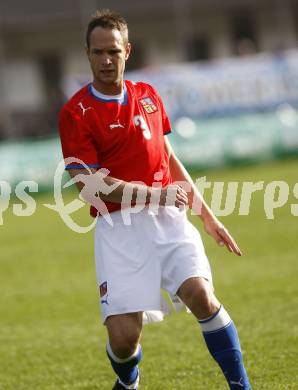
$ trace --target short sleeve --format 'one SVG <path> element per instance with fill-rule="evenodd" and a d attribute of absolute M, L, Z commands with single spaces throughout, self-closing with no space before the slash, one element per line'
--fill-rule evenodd
<path fill-rule="evenodd" d="M 161 113 L 162 118 L 163 134 L 165 135 L 171 133 L 171 125 L 170 120 L 167 114 L 163 103 L 161 98 L 156 90 L 150 84 L 150 88 L 152 92 L 157 99 Z"/>
<path fill-rule="evenodd" d="M 98 155 L 96 145 L 90 129 L 87 124 L 85 124 L 79 115 L 65 108 L 63 108 L 60 113 L 59 118 L 59 130 L 62 149 L 64 159 L 71 158 L 79 159 L 91 168 L 99 168 Z M 66 165 L 66 169 L 80 168 L 84 168 L 81 162 L 74 162 Z"/>
<path fill-rule="evenodd" d="M 164 135 L 171 133 L 171 125 L 170 120 L 167 114 L 162 101 L 160 98 L 160 106 L 162 115 L 163 127 L 163 131 Z"/>

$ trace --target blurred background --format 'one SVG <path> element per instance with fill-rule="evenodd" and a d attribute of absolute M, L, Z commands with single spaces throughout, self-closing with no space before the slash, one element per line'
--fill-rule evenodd
<path fill-rule="evenodd" d="M 23 178 L 34 179 L 34 171 L 41 181 L 41 185 L 47 186 L 54 168 L 61 157 L 60 148 L 57 138 L 57 115 L 64 101 L 83 85 L 92 79 L 84 50 L 85 29 L 91 14 L 98 8 L 107 7 L 120 11 L 128 21 L 133 52 L 127 64 L 127 78 L 144 80 L 153 84 L 163 97 L 175 131 L 172 140 L 178 155 L 188 165 L 196 167 L 208 167 L 240 162 L 266 160 L 298 152 L 298 117 L 296 109 L 298 101 L 298 0 L 152 0 L 148 2 L 139 1 L 55 0 L 49 2 L 9 0 L 0 3 L 0 178 L 14 183 Z M 42 178 L 38 173 L 43 167 Z"/>
<path fill-rule="evenodd" d="M 298 158 L 298 0 L 49 0 L 0 0 L 0 303 L 0 390 L 110 390 L 115 379 L 105 354 L 106 335 L 98 314 L 98 289 L 95 282 L 93 260 L 93 232 L 78 234 L 67 227 L 58 214 L 43 206 L 53 203 L 53 175 L 62 156 L 57 129 L 57 115 L 63 103 L 77 90 L 92 79 L 84 49 L 86 26 L 92 13 L 98 8 L 118 9 L 128 21 L 133 51 L 127 65 L 127 79 L 151 82 L 162 96 L 172 123 L 173 131 L 169 138 L 180 158 L 190 168 L 194 178 L 206 176 L 208 181 L 226 183 L 221 197 L 226 198 L 226 184 L 231 182 L 278 183 L 273 195 L 276 201 L 280 196 L 279 180 L 289 187 L 289 196 L 283 206 L 274 210 L 274 219 L 267 219 L 264 210 L 264 190 L 253 194 L 249 215 L 239 215 L 240 190 L 237 194 L 237 205 L 233 213 L 221 219 L 233 235 L 245 254 L 240 259 L 217 245 L 205 234 L 198 218 L 191 219 L 201 233 L 213 271 L 216 292 L 237 324 L 247 367 L 255 390 L 297 390 L 298 376 L 297 368 L 298 350 L 297 218 L 293 211 L 298 199 L 297 168 Z M 224 379 L 207 352 L 194 319 L 185 313 L 172 314 L 161 324 L 149 326 L 144 331 L 142 341 L 145 358 L 142 364 L 141 390 L 226 389 Z M 35 197 L 36 207 L 27 218 L 14 215 L 18 209 L 26 210 L 25 201 L 12 196 L 9 205 L 7 197 L 16 192 L 16 184 L 23 180 L 35 180 L 40 193 Z M 70 215 L 81 226 L 89 226 L 92 221 L 86 206 Z M 77 190 L 62 195 L 69 211 L 78 195 Z M 205 199 L 212 205 L 214 191 L 210 187 Z"/>

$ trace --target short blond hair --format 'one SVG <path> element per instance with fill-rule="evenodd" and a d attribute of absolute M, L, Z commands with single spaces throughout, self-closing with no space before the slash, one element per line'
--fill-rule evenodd
<path fill-rule="evenodd" d="M 116 29 L 120 31 L 125 47 L 128 42 L 128 28 L 127 23 L 125 20 L 118 12 L 107 9 L 103 9 L 101 10 L 97 10 L 92 16 L 91 20 L 89 21 L 86 33 L 86 44 L 88 49 L 90 46 L 90 37 L 92 32 L 96 27 L 100 27 L 108 29 Z"/>

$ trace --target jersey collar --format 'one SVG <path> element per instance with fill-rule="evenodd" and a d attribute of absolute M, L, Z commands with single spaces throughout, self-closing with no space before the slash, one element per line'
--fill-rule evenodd
<path fill-rule="evenodd" d="M 125 82 L 124 81 L 124 85 L 122 93 L 118 95 L 106 95 L 101 93 L 95 89 L 91 82 L 88 86 L 88 90 L 92 97 L 103 102 L 107 103 L 114 102 L 122 105 L 126 105 L 128 100 L 128 96 L 127 89 Z"/>

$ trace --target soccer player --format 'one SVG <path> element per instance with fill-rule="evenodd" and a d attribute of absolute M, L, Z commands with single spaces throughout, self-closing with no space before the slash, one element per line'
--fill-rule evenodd
<path fill-rule="evenodd" d="M 123 17 L 109 10 L 97 11 L 88 26 L 86 37 L 86 51 L 94 77 L 93 82 L 79 90 L 61 109 L 59 124 L 61 142 L 67 169 L 76 182 L 79 189 L 91 204 L 91 214 L 98 217 L 95 235 L 95 253 L 97 278 L 100 294 L 101 308 L 108 335 L 106 352 L 117 378 L 113 389 L 137 389 L 139 381 L 139 366 L 142 356 L 140 341 L 143 314 L 162 310 L 161 288 L 180 298 L 192 312 L 202 330 L 208 349 L 222 370 L 230 389 L 251 389 L 244 365 L 236 328 L 228 313 L 214 295 L 210 268 L 199 233 L 187 219 L 185 209 L 188 205 L 201 219 L 205 229 L 219 245 L 223 245 L 236 255 L 242 255 L 239 247 L 223 225 L 218 221 L 201 196 L 188 173 L 175 155 L 165 134 L 171 133 L 171 126 L 160 97 L 152 86 L 142 82 L 134 83 L 123 78 L 125 65 L 131 51 L 127 25 Z M 79 163 L 66 164 L 69 157 L 79 158 Z M 91 176 L 93 180 L 92 186 L 87 184 Z M 123 220 L 129 215 L 129 221 Z"/>

